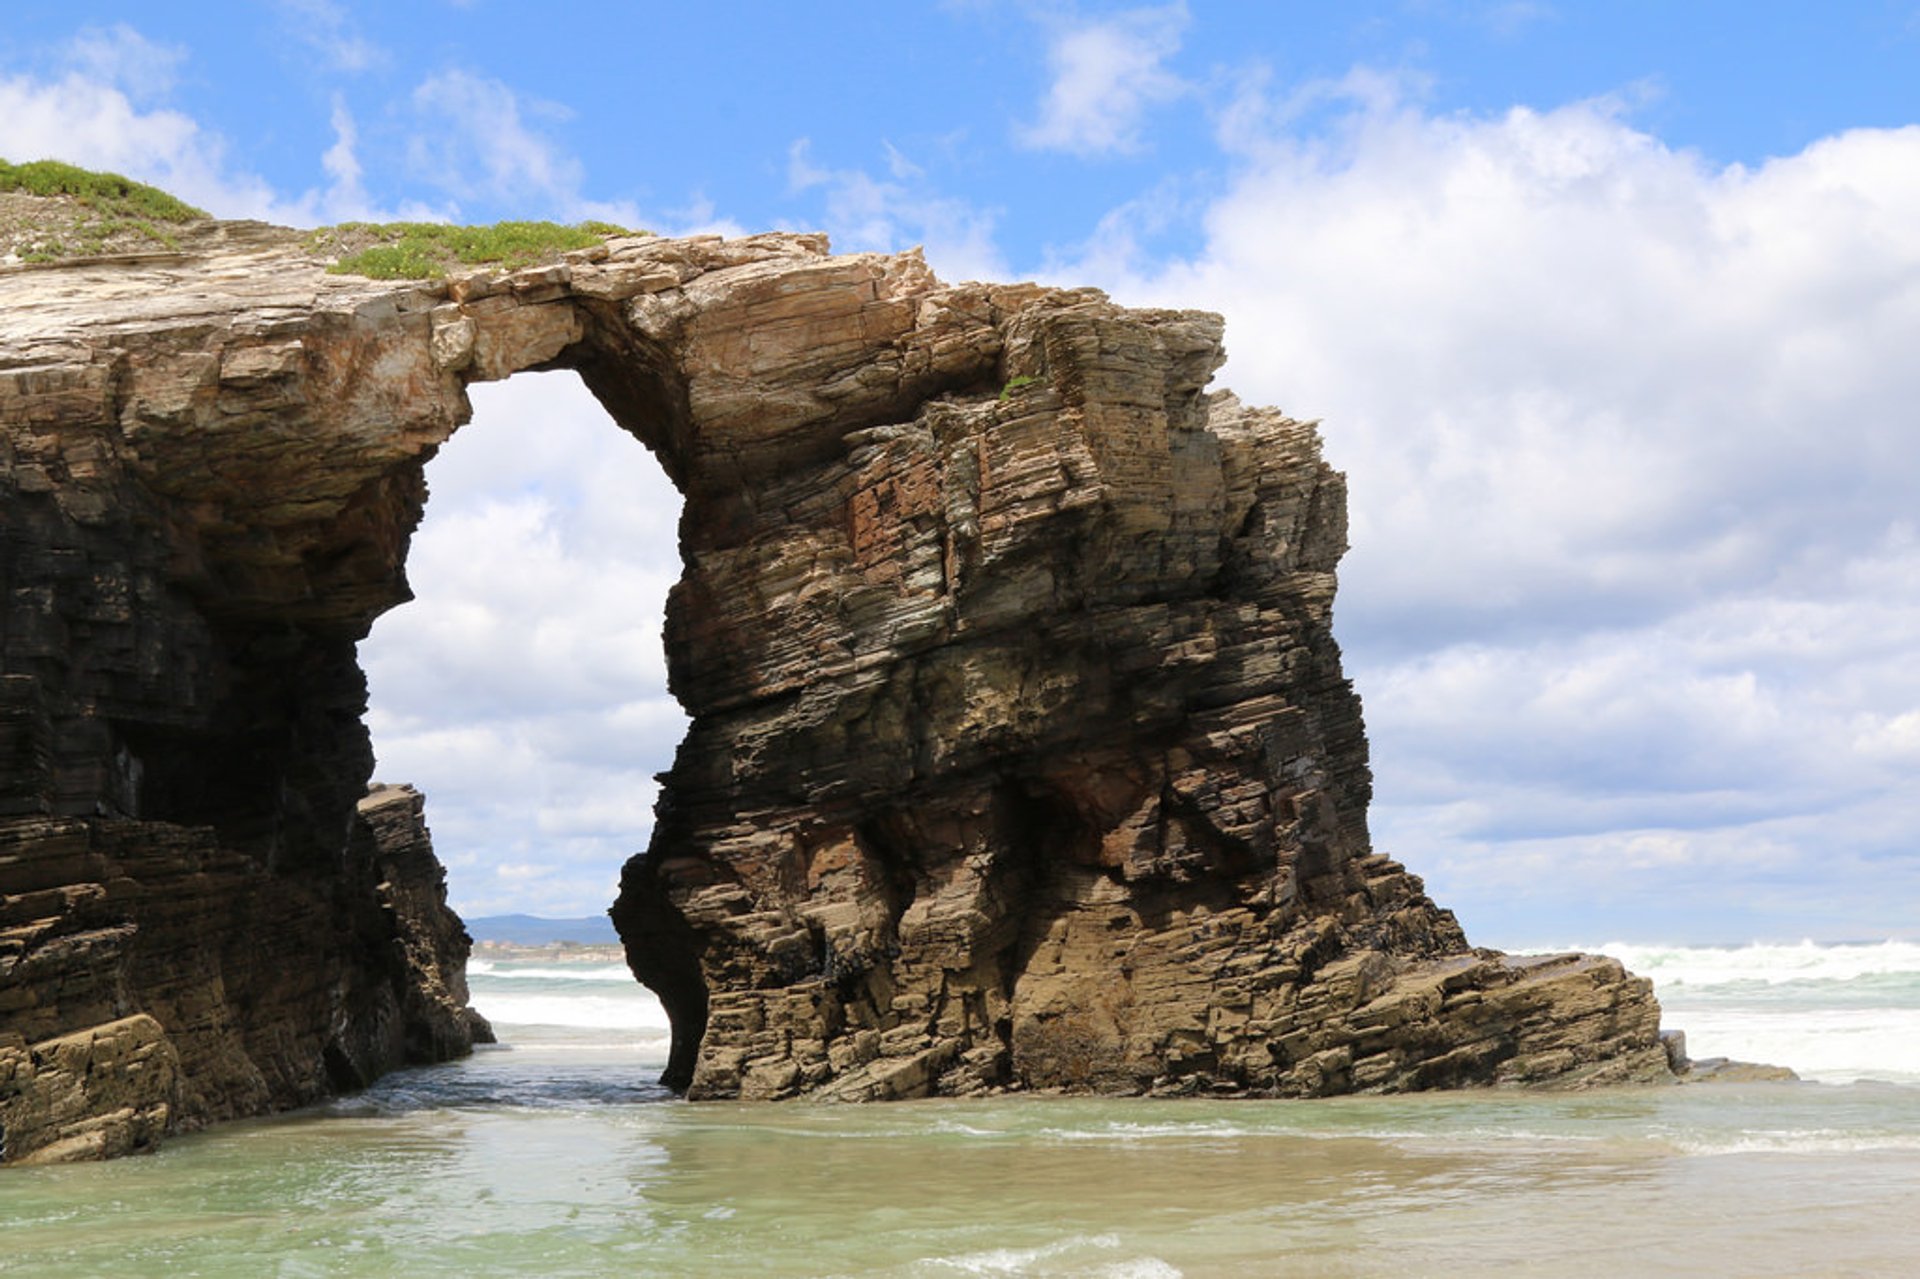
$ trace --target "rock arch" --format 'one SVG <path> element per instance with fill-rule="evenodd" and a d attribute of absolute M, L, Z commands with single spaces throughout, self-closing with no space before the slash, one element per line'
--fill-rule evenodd
<path fill-rule="evenodd" d="M 6 515 L 0 721 L 0 1158 L 114 1153 L 176 1127 L 303 1102 L 407 1060 L 464 1051 L 459 941 L 409 792 L 364 793 L 371 767 L 354 642 L 406 593 L 403 559 L 424 498 L 423 461 L 466 418 L 465 385 L 528 369 L 575 368 L 620 426 L 647 443 L 684 495 L 683 577 L 668 604 L 669 684 L 694 721 L 666 782 L 651 850 L 628 863 L 613 914 L 635 973 L 661 995 L 676 1028 L 669 1082 L 698 1096 L 879 1098 L 1025 1087 L 1295 1095 L 1482 1082 L 1650 1077 L 1666 1070 L 1648 985 L 1591 956 L 1524 963 L 1472 948 L 1412 876 L 1368 847 L 1366 741 L 1329 624 L 1345 497 L 1311 426 L 1205 388 L 1222 359 L 1218 316 L 1119 308 L 1095 291 L 938 282 L 915 254 L 831 256 L 822 236 L 617 240 L 551 266 L 400 285 L 327 274 L 290 231 L 211 223 L 173 255 L 0 274 L 0 508 Z"/>

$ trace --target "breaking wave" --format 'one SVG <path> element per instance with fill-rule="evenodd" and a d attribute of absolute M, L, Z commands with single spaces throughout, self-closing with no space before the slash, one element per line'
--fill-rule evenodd
<path fill-rule="evenodd" d="M 1666 1028 L 1684 1030 L 1689 1054 L 1696 1058 L 1723 1057 L 1788 1066 L 1807 1079 L 1835 1084 L 1869 1080 L 1920 1085 L 1920 943 L 1890 940 L 1871 943 L 1824 944 L 1812 942 L 1713 947 L 1612 943 L 1592 948 L 1620 959 L 1632 971 L 1652 980 L 1663 1007 Z"/>

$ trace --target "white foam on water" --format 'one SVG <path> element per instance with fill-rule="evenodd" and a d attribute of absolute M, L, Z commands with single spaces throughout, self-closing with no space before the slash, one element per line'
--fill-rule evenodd
<path fill-rule="evenodd" d="M 929 1130 L 937 1133 L 998 1139 L 1009 1136 L 1005 1130 L 983 1128 L 952 1120 L 940 1119 L 929 1125 Z"/>
<path fill-rule="evenodd" d="M 1920 1009 L 1888 1008 L 1767 1008 L 1700 1005 L 1670 998 L 1664 1008 L 1666 1024 L 1685 1031 L 1688 1055 L 1694 1058 L 1722 1057 L 1788 1066 L 1806 1079 L 1833 1084 L 1870 1080 L 1920 1085 Z"/>
<path fill-rule="evenodd" d="M 1769 984 L 1811 981 L 1849 981 L 1868 976 L 1911 974 L 1920 981 L 1920 943 L 1897 941 L 1855 944 L 1824 944 L 1806 940 L 1792 944 L 1753 944 L 1735 947 L 1703 947 L 1614 942 L 1600 946 L 1576 948 L 1606 954 L 1621 960 L 1631 972 L 1653 979 L 1657 986 L 1707 987 L 1754 982 Z"/>
<path fill-rule="evenodd" d="M 1180 1279 L 1183 1272 L 1158 1257 L 1142 1257 L 1097 1262 L 1088 1266 L 1061 1269 L 1061 1263 L 1075 1254 L 1087 1251 L 1111 1251 L 1123 1246 L 1119 1237 L 1111 1234 L 1077 1236 L 1033 1248 L 1004 1248 L 954 1256 L 928 1259 L 923 1265 L 936 1271 L 988 1276 L 1022 1276 L 1037 1273 L 1062 1273 L 1116 1279 Z"/>
<path fill-rule="evenodd" d="M 1920 1085 L 1920 943 L 1894 940 L 1870 943 L 1827 944 L 1806 941 L 1715 947 L 1616 942 L 1575 948 L 1615 956 L 1633 973 L 1651 979 L 1663 1007 L 1665 1028 L 1685 1031 L 1688 1055 L 1696 1059 L 1716 1057 L 1787 1066 L 1809 1080 L 1835 1084 L 1869 1080 Z"/>
<path fill-rule="evenodd" d="M 568 993 L 524 993 L 486 989 L 472 992 L 472 1005 L 493 1024 L 504 1025 L 549 1026 L 647 1031 L 667 1031 L 670 1025 L 663 1008 L 651 994 L 635 984 L 633 992 L 619 995 Z"/>
<path fill-rule="evenodd" d="M 1684 1153 L 1698 1155 L 1796 1154 L 1852 1154 L 1885 1151 L 1920 1151 L 1920 1133 L 1863 1133 L 1825 1129 L 1795 1130 L 1751 1130 L 1736 1135 L 1671 1138 L 1671 1144 Z"/>
<path fill-rule="evenodd" d="M 1169 1139 L 1200 1140 L 1229 1140 L 1259 1135 L 1255 1130 L 1215 1120 L 1184 1123 L 1112 1123 L 1096 1128 L 1042 1128 L 1036 1135 L 1046 1139 L 1075 1142 L 1107 1142 L 1128 1143 Z"/>
<path fill-rule="evenodd" d="M 541 1056 L 567 1060 L 600 1055 L 631 1057 L 637 1053 L 649 1057 L 667 1052 L 672 1041 L 667 1033 L 644 1032 L 630 1033 L 610 1032 L 588 1033 L 595 1028 L 566 1028 L 531 1026 L 507 1026 L 507 1036 L 496 1043 L 475 1046 L 475 1056 L 487 1053 L 510 1053 L 524 1057 Z"/>
<path fill-rule="evenodd" d="M 1293 1141 L 1346 1141 L 1359 1140 L 1420 1145 L 1441 1141 L 1451 1144 L 1469 1143 L 1481 1146 L 1597 1143 L 1601 1138 L 1597 1134 L 1548 1132 L 1513 1126 L 1435 1129 L 1376 1126 L 1320 1128 L 1287 1124 L 1271 1127 L 1216 1121 L 1160 1123 L 1117 1122 L 1082 1128 L 1047 1127 L 1034 1132 L 1033 1139 L 1075 1143 L 1137 1144 L 1164 1141 L 1198 1143 L 1270 1139 Z M 1263 1109 L 1256 1113 L 1272 1119 L 1278 1112 Z"/>
<path fill-rule="evenodd" d="M 624 964 L 564 964 L 519 966 L 510 961 L 495 961 L 483 959 L 470 959 L 465 969 L 469 977 L 482 976 L 497 980 L 554 980 L 637 984 L 637 980 Z"/>

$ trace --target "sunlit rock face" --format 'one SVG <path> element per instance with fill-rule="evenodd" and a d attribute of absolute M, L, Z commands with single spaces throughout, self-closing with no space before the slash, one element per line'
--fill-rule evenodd
<path fill-rule="evenodd" d="M 1366 740 L 1329 626 L 1345 499 L 1311 426 L 1205 388 L 1222 359 L 1218 316 L 1119 308 L 1094 291 L 938 282 L 916 255 L 830 255 L 820 236 L 619 240 L 528 271 L 405 284 L 326 274 L 295 233 L 253 224 L 206 224 L 173 254 L 0 272 L 0 653 L 0 1117 L 7 1160 L 117 1153 L 181 1127 L 305 1102 L 401 1064 L 465 1052 L 475 1031 L 458 974 L 466 952 L 411 792 L 375 791 L 355 643 L 407 593 L 403 561 L 426 496 L 422 465 L 468 415 L 465 385 L 526 369 L 575 368 L 620 425 L 651 447 L 684 495 L 682 578 L 667 607 L 670 686 L 694 720 L 666 782 L 651 848 L 628 863 L 613 914 L 635 973 L 662 997 L 676 1030 L 668 1081 L 698 1097 L 896 1097 L 1018 1088 L 1302 1095 L 1469 1084 L 1667 1077 L 1649 985 L 1592 956 L 1521 962 L 1472 948 L 1412 875 L 1368 848 Z"/>

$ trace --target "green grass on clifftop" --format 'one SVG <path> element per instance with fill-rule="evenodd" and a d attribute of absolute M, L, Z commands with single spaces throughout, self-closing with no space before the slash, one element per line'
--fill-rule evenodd
<path fill-rule="evenodd" d="M 45 214 L 0 218 L 0 230 L 6 241 L 0 252 L 16 252 L 24 262 L 48 262 L 159 245 L 169 249 L 177 248 L 177 240 L 165 227 L 204 219 L 210 215 L 156 188 L 115 174 L 88 170 L 51 159 L 15 164 L 0 158 L 0 194 L 12 193 L 58 200 Z"/>
<path fill-rule="evenodd" d="M 509 271 L 555 259 L 566 252 L 590 247 L 614 236 L 650 234 L 603 222 L 584 222 L 570 226 L 544 221 L 503 221 L 489 226 L 459 226 L 435 223 L 345 223 L 315 231 L 309 237 L 309 249 L 324 256 L 339 256 L 327 269 L 334 274 L 355 274 L 377 279 L 411 279 L 440 278 L 454 265 L 492 266 Z"/>
<path fill-rule="evenodd" d="M 156 188 L 110 173 L 87 170 L 52 159 L 16 164 L 0 159 L 0 197 L 15 195 L 48 198 L 44 207 L 28 200 L 0 201 L 0 260 L 37 264 L 179 246 L 169 227 L 204 219 L 210 215 Z M 404 222 L 382 223 L 348 222 L 309 233 L 308 250 L 331 261 L 328 271 L 384 279 L 436 279 L 458 265 L 492 267 L 509 271 L 558 259 L 562 254 L 600 244 L 610 237 L 649 234 L 594 220 L 569 226 L 545 221 L 503 221 L 486 227 Z"/>
<path fill-rule="evenodd" d="M 0 158 L 0 191 L 19 191 L 38 196 L 70 196 L 104 216 L 181 223 L 209 217 L 207 213 L 160 190 L 113 173 L 86 170 L 57 161 L 44 160 L 15 165 Z"/>

